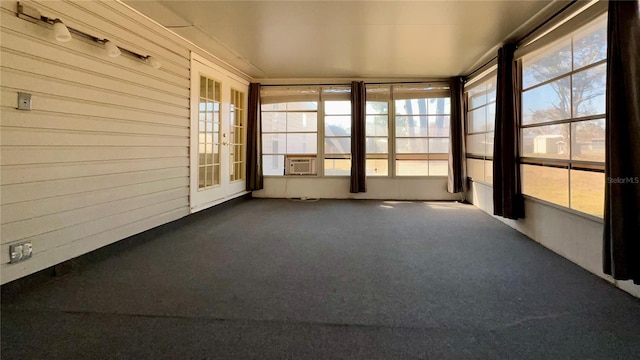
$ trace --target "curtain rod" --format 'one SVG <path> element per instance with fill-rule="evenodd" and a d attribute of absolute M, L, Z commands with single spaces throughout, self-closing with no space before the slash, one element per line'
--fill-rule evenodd
<path fill-rule="evenodd" d="M 516 48 L 519 47 L 520 43 L 557 17 L 577 2 L 576 0 L 570 2 L 552 15 L 543 22 L 515 41 L 517 45 L 516 44 Z M 469 74 L 465 76 L 465 81 L 481 70 L 486 66 L 493 61 L 497 59 L 497 55 L 492 58 L 483 64 L 479 66 Z"/>
<path fill-rule="evenodd" d="M 492 62 L 497 59 L 497 55 L 495 56 L 483 64 L 478 67 L 469 74 L 465 76 L 464 77 L 464 82 L 467 82 L 469 78 L 473 76 L 475 74 L 483 69 Z"/>
<path fill-rule="evenodd" d="M 350 86 L 351 82 L 346 83 L 317 83 L 295 84 L 261 84 L 261 87 L 278 86 Z M 423 84 L 427 83 L 444 82 L 442 83 L 448 82 L 448 79 L 442 79 L 440 80 L 435 80 L 415 81 L 397 82 L 399 81 L 391 82 L 365 82 L 365 84 L 374 85 L 382 85 L 405 84 Z"/>
<path fill-rule="evenodd" d="M 310 84 L 260 84 L 261 87 L 280 86 L 347 86 L 351 84 L 352 83 L 343 83 L 323 84 L 312 84 L 308 83 Z"/>
<path fill-rule="evenodd" d="M 517 44 L 516 49 L 520 44 L 521 42 L 526 39 L 537 31 L 541 28 L 549 23 L 559 16 L 561 14 L 574 5 L 579 1 L 575 0 L 569 3 L 559 10 L 554 14 L 542 23 L 517 40 Z"/>

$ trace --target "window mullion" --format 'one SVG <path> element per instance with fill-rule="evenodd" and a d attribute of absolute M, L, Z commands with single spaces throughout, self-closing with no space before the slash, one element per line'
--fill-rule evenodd
<path fill-rule="evenodd" d="M 319 96 L 318 112 L 317 117 L 318 117 L 317 140 L 317 158 L 316 169 L 318 176 L 322 177 L 324 176 L 325 152 L 324 154 L 325 146 L 324 148 L 325 140 L 325 102 L 324 97 L 322 91 L 319 91 L 320 95 Z"/>
<path fill-rule="evenodd" d="M 393 84 L 390 88 L 390 94 L 388 108 L 389 117 L 388 120 L 388 133 L 389 137 L 388 146 L 388 153 L 389 157 L 388 162 L 389 169 L 388 173 L 390 177 L 395 178 L 396 176 L 396 133 L 395 131 L 396 115 L 395 105 L 394 88 Z"/>

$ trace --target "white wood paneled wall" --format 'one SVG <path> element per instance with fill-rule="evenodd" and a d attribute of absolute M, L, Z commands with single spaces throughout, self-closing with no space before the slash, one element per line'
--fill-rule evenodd
<path fill-rule="evenodd" d="M 117 1 L 26 1 L 45 16 L 62 19 L 68 26 L 101 38 L 107 38 L 117 45 L 144 55 L 152 55 L 161 61 L 162 68 L 157 70 L 136 59 L 124 55 L 114 59 L 105 55 L 101 44 L 76 37 L 69 43 L 57 43 L 50 27 L 45 24 L 35 24 L 16 17 L 17 1 L 1 1 L 1 75 L 0 172 L 1 234 L 0 258 L 1 282 L 5 283 L 72 258 L 140 232 L 185 216 L 189 213 L 189 117 L 190 53 L 194 46 Z M 27 240 L 33 243 L 33 259 L 9 265 L 9 244 Z M 32 93 L 32 111 L 16 110 L 18 91 Z"/>

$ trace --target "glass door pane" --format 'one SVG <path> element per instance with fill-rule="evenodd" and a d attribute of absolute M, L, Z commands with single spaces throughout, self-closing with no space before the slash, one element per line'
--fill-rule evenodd
<path fill-rule="evenodd" d="M 220 111 L 221 104 L 220 87 L 220 83 L 204 76 L 200 76 L 199 116 L 198 139 L 198 165 L 199 169 L 198 174 L 198 190 L 209 188 L 220 184 L 220 154 L 221 150 L 220 137 L 221 120 Z"/>
<path fill-rule="evenodd" d="M 229 128 L 230 134 L 230 149 L 230 182 L 244 180 L 245 165 L 244 160 L 245 138 L 245 131 L 244 127 L 245 121 L 245 96 L 242 92 L 232 89 L 231 90 L 230 119 L 230 124 Z"/>

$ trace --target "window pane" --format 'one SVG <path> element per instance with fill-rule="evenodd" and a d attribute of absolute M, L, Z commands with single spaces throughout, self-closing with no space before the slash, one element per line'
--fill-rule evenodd
<path fill-rule="evenodd" d="M 584 66 L 595 63 L 606 58 L 607 42 L 606 25 L 606 19 L 602 19 L 573 35 L 573 41 L 574 51 L 573 55 L 574 63 L 574 69 L 578 69 Z"/>
<path fill-rule="evenodd" d="M 384 154 L 388 153 L 388 138 L 366 138 L 366 153 L 371 154 Z"/>
<path fill-rule="evenodd" d="M 351 154 L 351 138 L 325 138 L 325 148 L 324 150 L 326 154 Z"/>
<path fill-rule="evenodd" d="M 428 139 L 424 138 L 405 138 L 403 139 L 396 139 L 396 153 L 428 153 Z"/>
<path fill-rule="evenodd" d="M 207 84 L 206 79 L 207 81 L 206 77 L 202 76 L 200 76 L 200 97 L 204 98 L 207 96 L 206 91 L 206 86 Z"/>
<path fill-rule="evenodd" d="M 486 90 L 486 85 L 482 85 L 469 90 L 468 95 L 469 109 L 476 108 L 483 105 L 487 103 Z"/>
<path fill-rule="evenodd" d="M 207 181 L 212 181 L 210 182 L 214 185 L 220 185 L 220 166 L 219 164 L 213 166 L 210 171 L 207 175 L 211 178 Z"/>
<path fill-rule="evenodd" d="M 529 157 L 557 158 L 562 159 L 569 159 L 569 124 L 560 124 L 555 125 L 542 126 L 522 129 L 522 156 Z"/>
<path fill-rule="evenodd" d="M 286 153 L 286 138 L 285 134 L 262 134 L 262 146 L 264 154 L 282 154 Z"/>
<path fill-rule="evenodd" d="M 388 176 L 388 159 L 366 159 L 366 172 L 367 176 Z"/>
<path fill-rule="evenodd" d="M 571 208 L 596 216 L 603 217 L 604 197 L 605 177 L 604 173 L 575 170 L 570 170 L 571 182 Z"/>
<path fill-rule="evenodd" d="M 310 112 L 306 113 L 290 112 L 287 115 L 287 132 L 317 132 L 317 113 Z"/>
<path fill-rule="evenodd" d="M 439 115 L 441 114 L 446 115 L 450 115 L 450 98 L 428 98 L 428 114 L 433 115 Z"/>
<path fill-rule="evenodd" d="M 427 99 L 405 99 L 401 100 L 395 100 L 395 111 L 397 115 L 427 115 Z"/>
<path fill-rule="evenodd" d="M 325 136 L 351 136 L 351 116 L 325 116 Z"/>
<path fill-rule="evenodd" d="M 558 80 L 522 93 L 522 123 L 525 125 L 570 118 L 570 111 L 569 107 L 570 99 L 570 83 L 568 76 Z"/>
<path fill-rule="evenodd" d="M 495 127 L 496 104 L 495 102 L 494 103 L 488 104 L 487 107 L 487 119 L 486 117 L 487 125 L 487 130 L 490 131 L 494 131 Z"/>
<path fill-rule="evenodd" d="M 216 153 L 212 154 L 212 161 L 208 162 L 211 163 L 216 164 L 220 164 L 220 154 L 216 148 Z"/>
<path fill-rule="evenodd" d="M 214 99 L 214 93 L 213 80 L 209 79 L 208 78 L 207 85 L 207 98 L 210 99 Z"/>
<path fill-rule="evenodd" d="M 198 189 L 200 189 L 206 186 L 207 186 L 205 176 L 206 178 L 207 172 L 207 168 L 203 166 L 202 166 L 198 168 Z"/>
<path fill-rule="evenodd" d="M 433 138 L 429 139 L 429 152 L 432 153 L 448 153 L 449 149 L 449 139 L 447 138 Z"/>
<path fill-rule="evenodd" d="M 215 93 L 214 100 L 216 100 L 218 102 L 222 101 L 221 100 L 221 83 L 217 82 L 215 82 Z M 218 184 L 218 183 L 219 182 L 215 183 Z"/>
<path fill-rule="evenodd" d="M 485 155 L 493 157 L 494 153 L 494 140 L 495 136 L 494 132 L 493 132 L 486 133 L 485 151 Z"/>
<path fill-rule="evenodd" d="M 605 162 L 605 119 L 600 119 L 598 120 L 582 121 L 571 124 L 572 130 L 572 159 L 577 160 L 594 161 Z"/>
<path fill-rule="evenodd" d="M 485 155 L 486 141 L 486 134 L 482 133 L 482 134 L 467 135 L 466 139 L 466 149 L 467 153 L 475 155 L 479 155 L 483 156 Z"/>
<path fill-rule="evenodd" d="M 468 121 L 468 128 L 470 133 L 482 132 L 486 131 L 486 107 L 481 107 L 468 113 L 469 118 Z"/>
<path fill-rule="evenodd" d="M 403 137 L 428 136 L 427 123 L 427 116 L 396 116 L 396 137 Z"/>
<path fill-rule="evenodd" d="M 206 158 L 205 145 L 201 143 L 201 144 L 198 145 L 198 165 L 205 165 L 206 163 Z"/>
<path fill-rule="evenodd" d="M 388 102 L 379 102 L 367 101 L 366 104 L 366 113 L 369 114 L 388 114 Z"/>
<path fill-rule="evenodd" d="M 263 171 L 264 175 L 284 175 L 284 163 L 285 155 L 263 155 Z"/>
<path fill-rule="evenodd" d="M 262 132 L 286 132 L 286 113 L 282 112 L 262 112 Z"/>
<path fill-rule="evenodd" d="M 396 175 L 401 176 L 428 176 L 428 161 L 424 160 L 396 160 Z"/>
<path fill-rule="evenodd" d="M 484 160 L 469 158 L 467 160 L 467 176 L 477 181 L 484 181 L 485 176 L 484 175 Z"/>
<path fill-rule="evenodd" d="M 261 104 L 261 111 L 286 111 L 287 109 L 287 103 L 274 103 L 270 104 Z"/>
<path fill-rule="evenodd" d="M 487 103 L 496 101 L 497 81 L 497 77 L 493 77 L 487 85 Z"/>
<path fill-rule="evenodd" d="M 351 103 L 348 99 L 347 101 L 325 101 L 325 115 L 347 115 L 351 114 Z"/>
<path fill-rule="evenodd" d="M 543 51 L 532 54 L 523 58 L 523 88 L 527 88 L 569 72 L 572 70 L 572 63 L 571 42 L 571 38 L 566 38 L 550 46 Z"/>
<path fill-rule="evenodd" d="M 292 102 L 286 103 L 286 108 L 288 111 L 292 111 L 307 110 L 317 111 L 318 107 L 318 103 L 314 101 L 309 101 L 311 102 Z"/>
<path fill-rule="evenodd" d="M 366 116 L 366 136 L 388 136 L 388 115 L 382 116 Z"/>
<path fill-rule="evenodd" d="M 493 161 L 489 160 L 485 160 L 485 181 L 488 183 L 493 183 Z"/>
<path fill-rule="evenodd" d="M 437 116 L 429 116 L 428 119 L 429 130 L 428 131 L 429 136 L 434 137 L 448 137 L 450 132 L 450 117 L 447 115 L 439 115 Z"/>
<path fill-rule="evenodd" d="M 429 164 L 429 176 L 447 176 L 448 174 L 448 161 L 443 161 L 439 160 L 435 161 L 430 159 Z"/>
<path fill-rule="evenodd" d="M 606 63 L 598 66 L 573 74 L 573 105 L 574 117 L 578 117 L 591 115 L 604 114 L 605 109 Z"/>
<path fill-rule="evenodd" d="M 333 176 L 350 176 L 351 172 L 351 159 L 325 159 L 324 163 L 325 167 L 324 175 Z"/>
<path fill-rule="evenodd" d="M 314 133 L 310 134 L 286 134 L 287 144 L 286 148 L 288 154 L 317 154 L 317 135 Z"/>
<path fill-rule="evenodd" d="M 522 177 L 522 193 L 534 197 L 563 206 L 569 207 L 569 173 L 568 169 L 556 168 L 531 165 L 521 165 Z"/>

